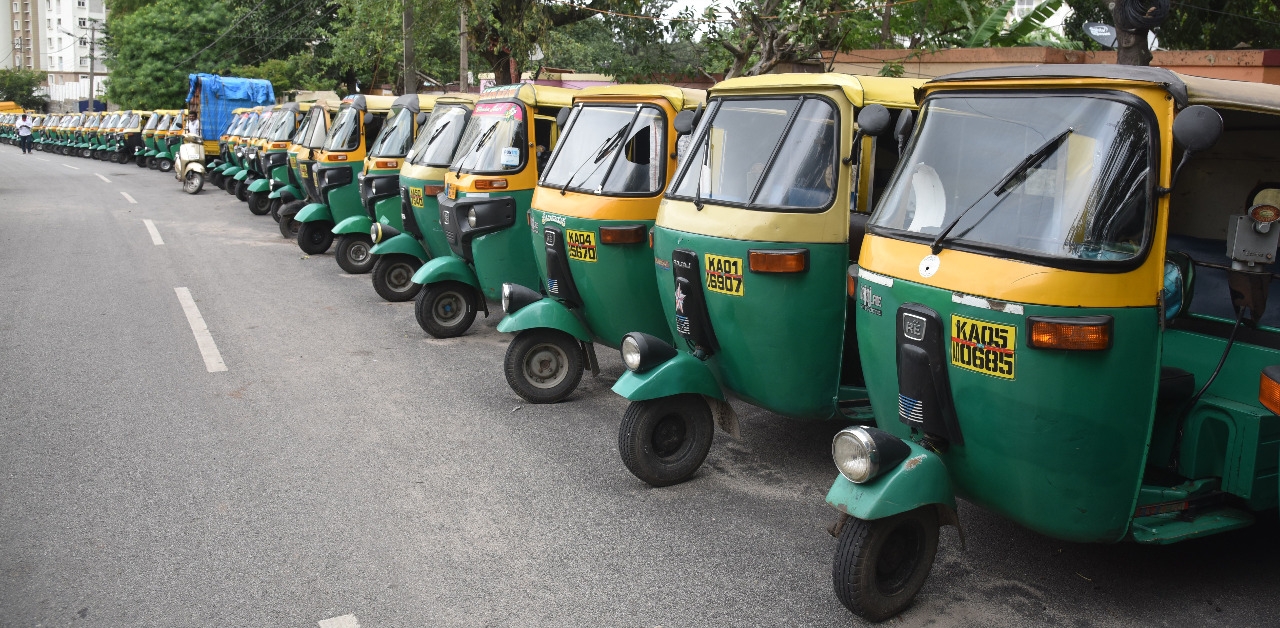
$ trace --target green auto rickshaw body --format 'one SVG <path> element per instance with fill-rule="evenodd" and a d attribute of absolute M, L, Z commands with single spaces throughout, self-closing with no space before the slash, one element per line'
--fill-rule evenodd
<path fill-rule="evenodd" d="M 262 133 L 254 151 L 253 156 L 255 174 L 260 175 L 247 186 L 250 193 L 267 195 L 278 187 L 289 183 L 288 146 L 302 118 L 302 106 L 298 103 L 284 103 L 275 107 L 270 128 Z"/>
<path fill-rule="evenodd" d="M 391 254 L 408 255 L 425 262 L 448 251 L 449 245 L 439 221 L 440 217 L 437 196 L 443 189 L 445 176 L 476 102 L 475 96 L 467 94 L 452 94 L 436 99 L 431 115 L 405 159 L 399 173 L 399 202 L 401 210 L 401 233 L 377 242 L 371 252 L 378 255 Z"/>
<path fill-rule="evenodd" d="M 530 237 L 542 285 L 549 297 L 508 313 L 499 324 L 498 331 L 509 333 L 542 328 L 559 330 L 583 342 L 596 342 L 617 349 L 626 333 L 639 331 L 672 341 L 657 290 L 653 250 L 647 245 L 663 190 L 676 169 L 677 139 L 673 121 L 679 112 L 705 106 L 706 92 L 659 85 L 624 85 L 584 89 L 574 97 L 575 106 L 532 200 Z M 600 142 L 621 129 L 625 128 L 626 138 L 612 143 L 610 154 L 601 156 Z M 561 249 L 566 255 L 560 263 Z"/>
<path fill-rule="evenodd" d="M 294 219 L 302 223 L 324 221 L 331 223 L 329 229 L 348 217 L 362 214 L 357 174 L 369 147 L 381 126 L 394 98 L 386 96 L 353 95 L 345 98 L 331 125 L 328 137 L 313 166 L 317 186 L 318 200 L 302 208 Z"/>
<path fill-rule="evenodd" d="M 530 207 L 539 170 L 554 148 L 558 133 L 556 114 L 571 105 L 576 90 L 527 84 L 489 87 L 482 91 L 445 178 L 445 190 L 438 197 L 441 224 L 450 247 L 448 255 L 441 255 L 424 264 L 415 274 L 412 282 L 427 285 L 445 281 L 459 281 L 477 290 L 475 305 L 488 312 L 484 299 L 500 300 L 503 283 L 515 283 L 535 290 L 541 283 L 528 232 Z M 466 210 L 477 203 L 493 205 L 501 215 L 496 223 L 468 227 Z"/>
<path fill-rule="evenodd" d="M 219 149 L 220 161 L 212 170 L 225 177 L 228 170 L 235 168 L 235 150 L 240 134 L 246 126 L 252 113 L 252 109 L 248 108 L 233 109 L 233 118 L 225 132 L 219 139 Z"/>
<path fill-rule="evenodd" d="M 1280 334 L 1280 315 L 1265 306 L 1277 241 L 1269 222 L 1280 217 L 1280 191 L 1270 157 L 1248 149 L 1280 129 L 1280 87 L 1179 75 L 1160 68 L 1097 65 L 1071 68 L 1007 67 L 958 73 L 933 80 L 921 89 L 921 121 L 871 220 L 851 287 L 863 370 L 878 428 L 912 446 L 912 456 L 854 484 L 844 474 L 859 462 L 857 455 L 835 456 L 841 473 L 827 495 L 828 503 L 861 521 L 895 514 L 893 504 L 940 503 L 949 492 L 1042 534 L 1074 542 L 1171 543 L 1243 527 L 1280 502 L 1280 416 Z M 932 472 L 921 475 L 911 462 L 923 447 Z"/>
<path fill-rule="evenodd" d="M 292 200 L 301 201 L 318 202 L 319 196 L 315 184 L 313 167 L 316 153 L 321 149 L 328 131 L 330 114 L 337 110 L 333 104 L 317 101 L 310 109 L 288 149 L 291 185 L 279 189 L 272 193 L 272 198 L 282 198 L 287 194 L 292 195 Z M 291 219 L 297 212 L 293 211 L 286 216 Z"/>

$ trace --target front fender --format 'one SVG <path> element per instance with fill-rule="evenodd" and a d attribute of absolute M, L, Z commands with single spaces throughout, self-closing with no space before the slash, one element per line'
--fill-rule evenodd
<path fill-rule="evenodd" d="M 881 519 L 928 505 L 943 505 L 955 512 L 956 504 L 947 469 L 940 456 L 910 441 L 905 441 L 912 451 L 904 461 L 883 475 L 866 484 L 854 484 L 840 474 L 826 496 L 827 503 L 853 517 L 865 520 Z"/>
<path fill-rule="evenodd" d="M 264 178 L 260 178 L 255 180 L 249 184 L 248 189 L 249 193 L 256 193 L 269 191 L 270 181 Z"/>
<path fill-rule="evenodd" d="M 372 224 L 371 220 L 366 215 L 359 215 L 346 218 L 337 224 L 331 231 L 335 234 L 343 234 L 358 233 L 369 234 Z"/>
<path fill-rule="evenodd" d="M 206 169 L 204 165 L 198 162 L 191 162 L 186 165 L 183 170 L 183 174 L 189 172 L 194 171 L 202 173 L 202 174 L 206 172 Z"/>
<path fill-rule="evenodd" d="M 686 393 L 695 393 L 722 400 L 724 396 L 709 367 L 702 361 L 687 352 L 679 352 L 676 356 L 644 373 L 625 371 L 612 388 L 614 392 L 631 401 L 639 401 L 671 396 Z"/>
<path fill-rule="evenodd" d="M 569 334 L 582 342 L 590 342 L 592 337 L 580 320 L 563 304 L 551 298 L 546 298 L 521 308 L 515 312 L 507 314 L 497 326 L 497 331 L 504 333 L 515 333 L 529 329 L 544 328 L 555 329 Z"/>
<path fill-rule="evenodd" d="M 284 202 L 291 200 L 295 200 L 301 198 L 302 194 L 297 188 L 291 185 L 286 185 L 268 194 L 268 198 L 274 199 L 278 198 L 283 199 L 288 199 Z"/>
<path fill-rule="evenodd" d="M 415 272 L 412 281 L 419 284 L 427 285 L 444 281 L 458 281 L 474 287 L 479 292 L 481 288 L 475 274 L 465 261 L 460 258 L 452 256 L 443 256 L 429 260 Z"/>
<path fill-rule="evenodd" d="M 234 177 L 239 173 L 244 171 L 238 167 L 234 166 L 230 166 L 222 172 L 228 178 Z"/>
<path fill-rule="evenodd" d="M 416 238 L 405 233 L 402 233 L 375 245 L 370 252 L 377 255 L 392 254 L 404 254 L 413 256 L 425 262 L 431 259 L 430 255 Z"/>
<path fill-rule="evenodd" d="M 299 222 L 309 222 L 323 220 L 333 221 L 332 214 L 328 206 L 322 203 L 311 203 L 302 208 L 293 218 Z"/>
<path fill-rule="evenodd" d="M 248 169 L 238 171 L 234 176 L 234 179 L 241 181 L 243 181 L 247 179 L 250 173 Z"/>

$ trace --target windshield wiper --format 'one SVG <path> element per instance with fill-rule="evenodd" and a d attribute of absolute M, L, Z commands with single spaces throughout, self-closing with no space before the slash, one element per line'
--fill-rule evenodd
<path fill-rule="evenodd" d="M 1043 144 L 1027 155 L 990 188 L 962 211 L 943 228 L 932 242 L 931 247 L 932 254 L 936 255 L 941 251 L 943 243 L 948 235 L 965 215 L 982 201 L 994 192 L 996 196 L 1000 196 L 1021 184 L 1026 178 L 1026 174 L 1032 169 L 1043 163 L 1065 140 L 1075 130 L 1069 127 Z"/>
<path fill-rule="evenodd" d="M 478 139 L 476 144 L 470 152 L 460 160 L 457 170 L 455 172 L 455 176 L 458 176 L 466 160 L 479 151 L 495 133 L 499 125 L 496 120 Z"/>
<path fill-rule="evenodd" d="M 430 146 L 441 134 L 451 123 L 453 121 L 446 121 L 445 124 L 437 128 L 432 134 L 423 148 L 424 150 Z"/>
<path fill-rule="evenodd" d="M 598 170 L 600 164 L 606 156 L 613 152 L 615 143 L 619 143 L 624 134 L 628 129 L 630 125 L 628 124 L 621 127 L 603 141 L 601 145 L 579 164 L 577 168 L 572 172 L 560 189 L 560 194 L 563 196 L 573 180 L 588 163 L 593 163 L 597 165 L 588 176 Z"/>

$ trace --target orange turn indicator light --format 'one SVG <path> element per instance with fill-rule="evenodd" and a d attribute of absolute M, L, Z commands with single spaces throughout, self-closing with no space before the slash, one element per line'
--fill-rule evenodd
<path fill-rule="evenodd" d="M 646 229 L 644 225 L 632 225 L 630 226 L 602 226 L 599 230 L 600 240 L 602 244 L 626 244 L 639 243 L 644 241 L 646 236 Z"/>
<path fill-rule="evenodd" d="M 347 155 L 343 154 L 338 154 L 330 156 L 330 161 L 347 161 Z"/>
<path fill-rule="evenodd" d="M 498 178 L 496 179 L 477 179 L 474 185 L 477 190 L 508 189 L 508 181 L 504 178 Z"/>
<path fill-rule="evenodd" d="M 1112 342 L 1113 317 L 1108 316 L 1094 316 L 1090 317 L 1028 317 L 1028 345 L 1035 348 L 1081 351 L 1097 351 L 1109 349 Z"/>
<path fill-rule="evenodd" d="M 387 161 L 375 161 L 375 167 L 380 168 L 386 168 L 390 169 L 399 167 L 398 161 L 394 160 Z"/>
<path fill-rule="evenodd" d="M 1274 365 L 1263 368 L 1260 378 L 1259 400 L 1262 405 L 1274 414 L 1280 415 L 1280 380 L 1280 365 Z"/>
<path fill-rule="evenodd" d="M 444 186 L 438 185 L 429 185 L 423 187 L 423 191 L 424 195 L 433 196 L 437 195 L 444 191 Z"/>
<path fill-rule="evenodd" d="M 748 263 L 750 271 L 760 273 L 793 273 L 806 272 L 808 265 L 809 253 L 808 249 L 780 249 L 778 250 L 749 250 L 748 255 Z"/>
<path fill-rule="evenodd" d="M 857 296 L 857 278 L 854 272 L 851 270 L 846 273 L 847 285 L 847 294 L 850 298 Z"/>
<path fill-rule="evenodd" d="M 271 148 L 276 149 L 287 148 L 288 144 L 287 142 L 276 142 L 271 144 Z"/>

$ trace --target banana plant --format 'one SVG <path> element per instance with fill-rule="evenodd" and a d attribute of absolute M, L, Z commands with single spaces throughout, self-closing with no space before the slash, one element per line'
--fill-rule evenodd
<path fill-rule="evenodd" d="M 981 18 L 980 23 L 976 20 L 968 1 L 962 1 L 961 6 L 967 18 L 969 30 L 969 36 L 965 43 L 965 47 L 1007 47 L 1027 44 L 1030 36 L 1043 29 L 1045 23 L 1063 4 L 1063 0 L 1046 0 L 1038 5 L 1028 14 L 1016 22 L 1008 29 L 1004 28 L 1017 0 L 1009 0 L 993 8 Z M 1047 42 L 1036 41 L 1036 44 L 1061 45 L 1051 40 Z"/>

